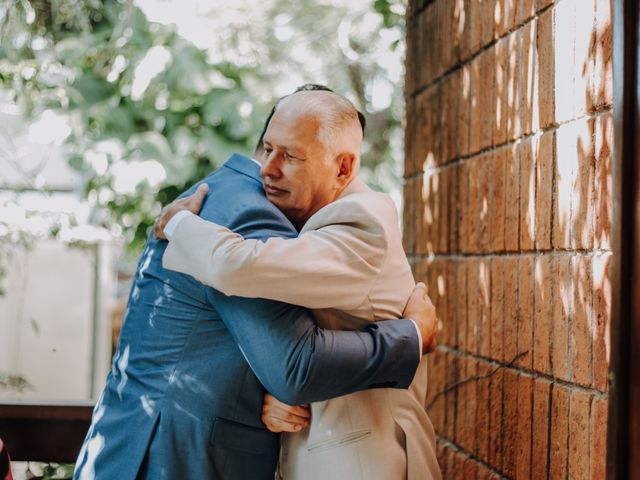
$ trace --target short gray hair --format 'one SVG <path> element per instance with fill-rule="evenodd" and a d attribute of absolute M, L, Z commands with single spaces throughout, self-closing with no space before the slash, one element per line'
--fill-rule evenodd
<path fill-rule="evenodd" d="M 300 114 L 306 115 L 319 119 L 317 138 L 327 151 L 327 155 L 337 155 L 346 151 L 352 151 L 359 160 L 360 154 L 360 146 L 362 139 L 362 129 L 357 109 L 348 99 L 333 92 L 325 91 L 300 91 L 284 98 L 277 104 L 276 110 L 293 101 Z"/>

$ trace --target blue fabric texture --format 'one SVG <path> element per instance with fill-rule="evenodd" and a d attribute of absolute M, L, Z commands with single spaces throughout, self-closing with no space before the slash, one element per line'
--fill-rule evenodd
<path fill-rule="evenodd" d="M 76 463 L 75 479 L 256 479 L 273 480 L 278 453 L 278 436 L 266 430 L 260 419 L 264 388 L 289 404 L 308 403 L 378 386 L 408 388 L 419 362 L 416 330 L 409 320 L 378 322 L 362 332 L 330 331 L 317 328 L 306 309 L 269 300 L 228 297 L 183 274 L 164 270 L 161 259 L 167 244 L 150 236 L 137 268 L 117 348 L 105 388 L 94 409 L 93 420 Z M 298 233 L 284 215 L 264 197 L 257 164 L 236 153 L 223 166 L 203 180 L 210 186 L 200 216 L 228 227 L 248 238 L 293 237 Z M 194 193 L 196 185 L 182 195 Z"/>

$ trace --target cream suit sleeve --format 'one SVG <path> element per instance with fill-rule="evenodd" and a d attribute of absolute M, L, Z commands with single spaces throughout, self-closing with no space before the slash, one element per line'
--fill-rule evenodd
<path fill-rule="evenodd" d="M 391 214 L 396 219 L 395 208 L 390 199 L 375 192 L 348 195 L 325 207 L 309 219 L 299 237 L 293 239 L 271 238 L 265 242 L 244 238 L 223 227 L 194 216 L 183 219 L 173 235 L 163 258 L 163 267 L 188 274 L 228 295 L 267 298 L 312 308 L 332 308 L 347 310 L 355 308 L 365 301 L 385 260 L 388 248 L 384 220 Z"/>

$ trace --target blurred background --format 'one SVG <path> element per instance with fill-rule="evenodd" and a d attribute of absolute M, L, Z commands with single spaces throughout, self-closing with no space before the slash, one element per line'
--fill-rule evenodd
<path fill-rule="evenodd" d="M 133 271 L 148 232 L 162 205 L 222 164 L 232 151 L 251 155 L 265 119 L 275 100 L 307 82 L 325 84 L 352 100 L 367 117 L 362 176 L 374 188 L 390 193 L 401 211 L 404 28 L 405 3 L 401 0 L 350 1 L 346 0 L 250 0 L 231 2 L 204 0 L 51 0 L 0 0 L 0 330 L 0 401 L 75 402 L 93 400 L 102 389 L 117 337 Z"/>

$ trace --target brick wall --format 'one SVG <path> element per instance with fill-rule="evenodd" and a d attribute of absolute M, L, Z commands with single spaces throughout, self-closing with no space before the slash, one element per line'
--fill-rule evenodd
<path fill-rule="evenodd" d="M 404 242 L 417 278 L 426 281 L 442 322 L 439 348 L 431 357 L 428 409 L 437 431 L 439 460 L 445 479 L 525 478 L 544 479 L 604 479 L 606 450 L 608 339 L 611 290 L 609 276 L 612 205 L 611 164 L 612 135 L 611 0 L 410 0 L 407 17 L 406 138 Z"/>

